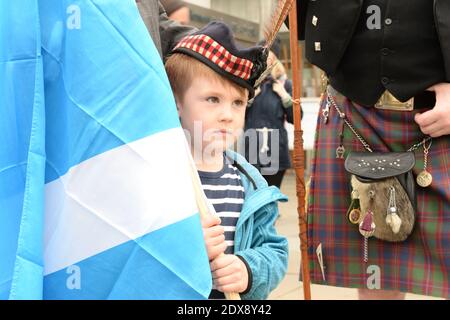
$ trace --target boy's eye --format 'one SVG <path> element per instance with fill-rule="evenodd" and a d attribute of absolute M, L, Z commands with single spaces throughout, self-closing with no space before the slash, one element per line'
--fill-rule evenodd
<path fill-rule="evenodd" d="M 235 106 L 240 107 L 244 106 L 244 101 L 242 100 L 235 100 L 234 103 Z"/>
<path fill-rule="evenodd" d="M 206 100 L 210 103 L 217 103 L 219 102 L 219 98 L 212 96 L 210 98 L 209 96 Z"/>

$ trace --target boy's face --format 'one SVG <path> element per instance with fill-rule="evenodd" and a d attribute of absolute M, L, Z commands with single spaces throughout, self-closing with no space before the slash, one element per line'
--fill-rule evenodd
<path fill-rule="evenodd" d="M 183 128 L 189 131 L 191 146 L 198 150 L 199 146 L 204 153 L 209 149 L 218 152 L 222 152 L 235 142 L 242 131 L 244 124 L 246 107 L 248 98 L 248 91 L 241 92 L 226 82 L 208 78 L 203 76 L 199 76 L 194 78 L 190 86 L 185 93 L 183 99 L 177 99 L 178 110 Z M 195 145 L 195 141 L 202 141 L 200 146 Z"/>

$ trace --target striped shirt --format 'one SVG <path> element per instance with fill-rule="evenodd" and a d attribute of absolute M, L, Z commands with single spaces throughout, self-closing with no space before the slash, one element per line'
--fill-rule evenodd
<path fill-rule="evenodd" d="M 229 159 L 224 154 L 224 164 L 222 170 L 215 172 L 210 172 L 198 171 L 204 192 L 209 201 L 213 206 L 217 214 L 221 220 L 221 224 L 224 228 L 225 240 L 227 244 L 226 254 L 234 254 L 234 240 L 236 225 L 241 212 L 244 200 L 244 190 L 239 173 L 236 167 L 232 165 Z M 225 299 L 224 293 L 220 292 L 214 286 L 208 299 Z"/>
<path fill-rule="evenodd" d="M 228 246 L 225 252 L 227 254 L 234 254 L 234 238 L 236 226 L 244 201 L 244 190 L 239 173 L 236 167 L 232 165 L 229 159 L 224 156 L 224 164 L 222 169 L 218 172 L 208 172 L 198 171 L 204 192 L 209 201 L 213 206 L 217 214 L 221 220 L 221 224 L 224 228 L 225 232 L 225 240 Z"/>

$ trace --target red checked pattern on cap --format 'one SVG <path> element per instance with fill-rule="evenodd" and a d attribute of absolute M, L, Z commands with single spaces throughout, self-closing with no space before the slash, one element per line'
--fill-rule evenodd
<path fill-rule="evenodd" d="M 253 64 L 250 60 L 239 58 L 233 55 L 221 45 L 207 35 L 195 35 L 185 37 L 180 41 L 174 49 L 175 50 L 179 48 L 186 48 L 200 54 L 227 72 L 242 79 L 247 80 L 250 78 Z"/>

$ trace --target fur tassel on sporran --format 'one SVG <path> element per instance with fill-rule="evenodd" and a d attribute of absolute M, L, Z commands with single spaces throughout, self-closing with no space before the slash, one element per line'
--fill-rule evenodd
<path fill-rule="evenodd" d="M 407 194 L 399 181 L 395 178 L 390 178 L 374 183 L 364 183 L 360 181 L 352 174 L 351 181 L 352 189 L 359 194 L 359 199 L 361 210 L 364 213 L 370 210 L 374 213 L 374 222 L 376 226 L 373 236 L 379 239 L 392 242 L 398 242 L 406 240 L 413 230 L 415 219 L 415 211 Z M 395 212 L 389 212 L 390 192 L 391 188 L 395 188 L 396 198 L 396 208 Z M 371 199 L 369 195 L 372 190 L 374 195 Z"/>

